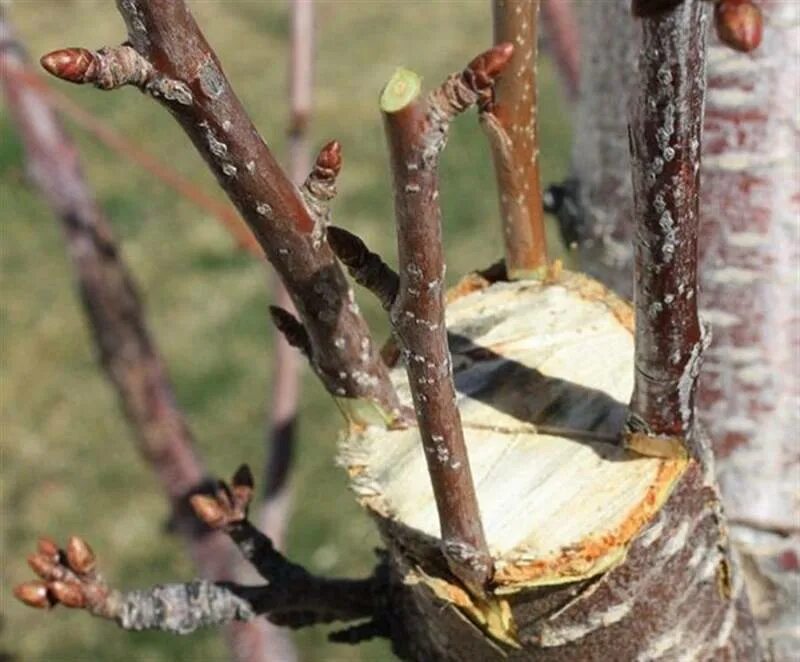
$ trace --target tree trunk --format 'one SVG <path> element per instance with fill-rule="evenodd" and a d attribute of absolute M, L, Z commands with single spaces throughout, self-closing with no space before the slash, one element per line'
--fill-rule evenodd
<path fill-rule="evenodd" d="M 798 4 L 776 1 L 761 3 L 765 23 L 763 43 L 750 54 L 735 53 L 711 34 L 702 175 L 700 242 L 700 304 L 703 317 L 712 324 L 712 336 L 700 382 L 698 416 L 713 440 L 721 489 L 732 523 L 732 536 L 739 551 L 752 604 L 767 651 L 777 660 L 788 660 L 798 644 L 796 630 L 800 590 L 800 542 L 797 499 L 795 495 L 797 456 L 792 451 L 798 428 L 797 399 L 800 392 L 797 325 L 790 318 L 798 308 L 798 285 L 793 270 L 798 262 L 798 133 L 795 119 L 798 105 L 798 69 L 788 64 L 797 60 Z M 629 97 L 633 52 L 628 0 L 583 5 L 582 10 L 581 97 L 573 153 L 573 172 L 576 179 L 581 221 L 577 251 L 581 267 L 626 297 L 632 287 L 632 191 L 626 161 L 627 137 L 624 107 Z"/>
<path fill-rule="evenodd" d="M 800 429 L 800 335 L 796 317 L 800 304 L 797 270 L 800 258 L 800 162 L 800 128 L 796 122 L 800 99 L 800 7 L 796 2 L 762 2 L 765 24 L 762 45 L 750 54 L 737 53 L 714 39 L 710 54 L 709 89 L 705 129 L 701 241 L 701 302 L 706 317 L 713 325 L 713 339 L 701 377 L 700 416 L 715 443 L 718 475 L 732 525 L 732 537 L 739 547 L 748 576 L 752 605 L 773 659 L 789 660 L 800 646 L 800 561 L 797 436 Z"/>

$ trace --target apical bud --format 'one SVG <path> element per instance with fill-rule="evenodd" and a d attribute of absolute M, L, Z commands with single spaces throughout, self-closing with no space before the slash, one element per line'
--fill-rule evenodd
<path fill-rule="evenodd" d="M 67 560 L 70 567 L 73 571 L 81 575 L 88 574 L 94 570 L 96 563 L 95 555 L 88 543 L 81 538 L 76 536 L 71 536 L 68 541 L 66 550 Z"/>
<path fill-rule="evenodd" d="M 750 52 L 760 45 L 763 34 L 763 17 L 760 9 L 749 0 L 722 0 L 715 5 L 715 21 L 717 33 L 721 41 L 733 49 L 743 52 Z"/>
<path fill-rule="evenodd" d="M 342 164 L 341 147 L 340 143 L 336 140 L 332 140 L 322 147 L 316 159 L 316 167 L 325 170 L 330 171 L 332 176 L 335 177 L 341 169 Z"/>
<path fill-rule="evenodd" d="M 51 600 L 49 599 L 47 586 L 43 582 L 37 581 L 30 581 L 16 586 L 13 590 L 15 597 L 30 607 L 42 609 L 48 608 L 52 606 Z"/>
<path fill-rule="evenodd" d="M 48 584 L 48 588 L 50 592 L 57 601 L 70 608 L 82 608 L 86 606 L 86 600 L 81 587 L 79 584 L 72 582 L 55 581 Z"/>
<path fill-rule="evenodd" d="M 82 48 L 68 48 L 51 52 L 43 56 L 40 60 L 41 66 L 51 74 L 63 80 L 75 83 L 91 82 L 95 69 L 95 55 L 89 50 Z"/>

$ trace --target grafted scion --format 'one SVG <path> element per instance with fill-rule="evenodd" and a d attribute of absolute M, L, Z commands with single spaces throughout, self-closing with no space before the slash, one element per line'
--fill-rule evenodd
<path fill-rule="evenodd" d="M 634 300 L 636 312 L 635 378 L 629 423 L 628 445 L 647 454 L 671 454 L 694 439 L 694 399 L 701 354 L 708 340 L 698 317 L 697 284 L 697 235 L 700 153 L 705 85 L 706 4 L 702 1 L 691 0 L 672 9 L 642 17 L 638 62 L 638 79 L 631 102 L 630 131 L 636 231 Z"/>
<path fill-rule="evenodd" d="M 547 258 L 541 187 L 539 179 L 539 147 L 537 123 L 537 38 L 539 0 L 495 0 L 494 5 L 494 39 L 497 44 L 514 43 L 513 56 L 499 75 L 492 95 L 488 95 L 481 101 L 481 124 L 489 140 L 494 162 L 500 206 L 507 271 L 511 279 L 543 275 L 547 265 Z"/>
<path fill-rule="evenodd" d="M 494 571 L 486 543 L 455 396 L 444 311 L 444 263 L 438 183 L 438 157 L 446 142 L 450 119 L 467 108 L 490 97 L 493 81 L 510 60 L 514 47 L 504 42 L 475 58 L 462 73 L 454 75 L 427 96 L 421 96 L 419 78 L 412 72 L 400 69 L 384 88 L 381 101 L 392 169 L 400 271 L 397 295 L 390 295 L 396 281 L 387 268 L 373 258 L 359 240 L 340 232 L 336 240 L 347 261 L 357 270 L 371 264 L 370 276 L 381 274 L 378 286 L 384 305 L 390 304 L 390 316 L 405 363 L 439 516 L 444 555 L 453 573 L 477 596 L 483 595 Z"/>

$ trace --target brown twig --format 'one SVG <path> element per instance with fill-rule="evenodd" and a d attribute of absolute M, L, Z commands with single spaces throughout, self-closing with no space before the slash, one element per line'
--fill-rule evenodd
<path fill-rule="evenodd" d="M 14 40 L 10 27 L 0 13 L 0 55 L 3 86 L 9 110 L 18 127 L 25 147 L 28 169 L 32 179 L 60 221 L 77 276 L 78 285 L 103 368 L 117 392 L 122 407 L 137 438 L 139 451 L 155 474 L 172 506 L 176 528 L 185 538 L 191 555 L 201 575 L 214 580 L 229 579 L 231 570 L 230 546 L 221 535 L 209 533 L 195 517 L 186 503 L 186 495 L 197 489 L 207 475 L 184 416 L 177 404 L 166 368 L 146 325 L 144 312 L 134 283 L 123 261 L 108 222 L 85 181 L 77 151 L 39 87 L 28 85 L 29 76 L 21 75 L 27 66 L 21 46 Z M 237 660 L 253 660 L 239 653 L 247 647 L 242 642 L 252 642 L 260 633 L 250 626 L 238 625 L 226 633 Z"/>
<path fill-rule="evenodd" d="M 311 338 L 314 365 L 329 392 L 350 400 L 367 400 L 376 403 L 389 417 L 399 410 L 398 400 L 363 319 L 352 304 L 347 283 L 325 239 L 312 234 L 315 223 L 298 192 L 263 142 L 230 86 L 213 51 L 209 47 L 184 2 L 177 0 L 142 0 L 117 4 L 128 26 L 131 46 L 104 49 L 87 54 L 81 48 L 55 52 L 43 57 L 43 64 L 56 76 L 79 82 L 91 82 L 105 89 L 123 84 L 134 84 L 166 105 L 215 173 L 220 184 L 245 219 L 286 286 Z"/>
<path fill-rule="evenodd" d="M 636 230 L 634 299 L 636 314 L 635 380 L 629 423 L 628 444 L 646 453 L 668 454 L 694 440 L 695 393 L 701 355 L 708 338 L 698 319 L 697 246 L 700 155 L 705 87 L 705 2 L 689 0 L 676 7 L 642 18 L 638 63 L 638 80 L 632 96 L 630 130 Z"/>
<path fill-rule="evenodd" d="M 267 435 L 267 459 L 264 472 L 264 492 L 259 517 L 260 526 L 272 539 L 278 547 L 282 549 L 291 505 L 290 470 L 294 453 L 300 380 L 298 356 L 290 341 L 281 334 L 276 334 L 273 341 L 273 364 L 269 431 Z M 287 76 L 288 84 L 289 119 L 287 128 L 288 146 L 288 173 L 291 181 L 300 186 L 307 177 L 312 167 L 307 127 L 312 105 L 312 85 L 314 38 L 314 9 L 312 0 L 292 0 L 290 7 L 290 21 L 289 56 Z M 280 279 L 276 278 L 272 282 L 274 304 L 290 315 L 296 312 L 290 296 Z M 308 357 L 312 354 L 304 327 L 305 342 L 300 348 Z M 276 311 L 271 307 L 273 319 Z"/>
<path fill-rule="evenodd" d="M 438 183 L 438 163 L 452 118 L 491 94 L 492 82 L 510 59 L 513 49 L 510 44 L 501 44 L 473 60 L 462 73 L 452 76 L 441 86 L 425 97 L 420 96 L 420 80 L 413 72 L 399 69 L 382 92 L 381 101 L 392 169 L 400 271 L 399 288 L 390 309 L 390 317 L 404 356 L 421 436 L 439 514 L 444 554 L 453 573 L 477 595 L 482 595 L 493 573 L 492 560 L 487 547 L 455 397 L 451 360 L 447 339 L 444 308 L 444 263 Z M 356 245 L 351 252 L 365 254 L 363 246 Z"/>
<path fill-rule="evenodd" d="M 303 627 L 316 624 L 380 617 L 380 596 L 383 590 L 384 573 L 379 568 L 373 576 L 363 580 L 329 579 L 314 576 L 271 549 L 260 548 L 261 552 L 273 556 L 269 584 L 261 586 L 243 586 L 228 582 L 193 581 L 189 583 L 159 585 L 149 589 L 124 592 L 112 588 L 96 570 L 94 553 L 84 540 L 72 536 L 64 550 L 47 537 L 39 541 L 37 552 L 29 557 L 28 564 L 41 579 L 22 583 L 14 588 L 15 597 L 30 607 L 48 609 L 60 604 L 67 608 L 82 609 L 95 616 L 114 621 L 125 630 L 159 630 L 176 634 L 188 634 L 201 627 L 251 620 L 261 614 L 286 627 Z M 251 555 L 258 563 L 260 557 Z"/>
<path fill-rule="evenodd" d="M 537 118 L 537 31 L 539 0 L 494 0 L 494 44 L 514 43 L 514 51 L 510 62 L 498 78 L 494 90 L 494 96 L 481 104 L 481 124 L 489 140 L 495 167 L 505 248 L 507 272 L 510 278 L 516 278 L 542 275 L 547 263 L 546 243 L 539 172 Z"/>
<path fill-rule="evenodd" d="M 546 39 L 546 44 L 552 56 L 558 70 L 569 99 L 573 101 L 577 100 L 579 93 L 581 45 L 577 17 L 572 0 L 541 0 L 541 13 Z"/>

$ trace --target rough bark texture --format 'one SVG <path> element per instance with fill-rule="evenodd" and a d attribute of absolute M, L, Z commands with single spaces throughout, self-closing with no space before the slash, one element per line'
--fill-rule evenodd
<path fill-rule="evenodd" d="M 713 324 L 713 340 L 706 355 L 699 391 L 700 416 L 715 444 L 719 480 L 748 577 L 752 604 L 769 652 L 778 660 L 790 660 L 800 646 L 800 634 L 795 627 L 800 619 L 800 505 L 797 494 L 798 470 L 797 438 L 800 427 L 800 335 L 797 321 L 800 299 L 797 271 L 800 255 L 798 239 L 800 216 L 800 130 L 796 121 L 800 100 L 800 8 L 795 2 L 761 2 L 765 25 L 763 43 L 749 55 L 734 52 L 712 36 L 710 51 L 707 112 L 705 126 L 700 248 L 702 313 Z"/>
<path fill-rule="evenodd" d="M 547 262 L 538 156 L 537 113 L 537 33 L 539 6 L 539 0 L 497 0 L 494 4 L 494 44 L 512 43 L 515 48 L 511 60 L 498 78 L 492 100 L 482 108 L 481 123 L 489 140 L 493 156 L 500 204 L 507 271 L 512 278 L 543 272 Z"/>
<path fill-rule="evenodd" d="M 148 91 L 162 99 L 212 169 L 222 187 L 242 214 L 289 291 L 312 340 L 313 351 L 312 363 L 329 391 L 336 396 L 373 400 L 390 416 L 398 407 L 382 363 L 363 320 L 352 299 L 352 293 L 325 239 L 323 226 L 315 225 L 295 186 L 288 179 L 257 132 L 222 72 L 221 66 L 182 0 L 117 0 L 118 7 L 127 24 L 131 44 L 157 71 L 156 81 L 146 84 Z M 170 90 L 179 89 L 185 93 L 164 95 L 159 80 L 171 81 Z"/>
<path fill-rule="evenodd" d="M 59 219 L 76 274 L 77 282 L 101 363 L 117 392 L 122 407 L 136 436 L 140 452 L 153 471 L 172 506 L 178 531 L 186 538 L 190 554 L 202 575 L 214 580 L 229 579 L 233 551 L 223 536 L 206 531 L 187 507 L 186 498 L 188 493 L 199 488 L 208 476 L 196 452 L 191 432 L 182 413 L 178 408 L 166 369 L 147 328 L 140 299 L 115 242 L 108 222 L 93 196 L 83 174 L 77 151 L 46 99 L 39 91 L 26 83 L 24 55 L 15 42 L 9 26 L 0 14 L 0 57 L 2 61 L 2 82 L 8 105 L 25 146 L 28 171 L 33 181 Z M 249 652 L 260 640 L 259 628 L 237 625 L 228 631 L 229 642 L 239 660 L 255 660 Z"/>
<path fill-rule="evenodd" d="M 631 98 L 630 139 L 636 237 L 634 242 L 636 333 L 635 380 L 629 423 L 632 434 L 648 438 L 647 443 L 659 444 L 658 438 L 688 440 L 694 430 L 694 398 L 701 356 L 707 337 L 701 327 L 698 315 L 697 260 L 698 197 L 705 87 L 705 51 L 707 14 L 704 2 L 688 0 L 677 8 L 638 20 L 641 36 L 638 45 L 638 72 Z"/>
<path fill-rule="evenodd" d="M 713 489 L 705 481 L 698 466 L 693 466 L 681 481 L 663 512 L 630 548 L 625 563 L 596 579 L 516 593 L 510 600 L 521 649 L 508 648 L 479 633 L 476 627 L 451 604 L 435 597 L 423 583 L 404 591 L 400 618 L 406 635 L 394 638 L 404 646 L 399 652 L 414 660 L 460 661 L 469 660 L 605 661 L 610 659 L 652 661 L 672 659 L 757 661 L 761 658 L 741 581 L 726 584 L 729 562 Z M 413 574 L 409 565 L 403 566 L 400 548 L 394 548 L 392 557 L 398 564 L 393 569 L 396 582 Z"/>

